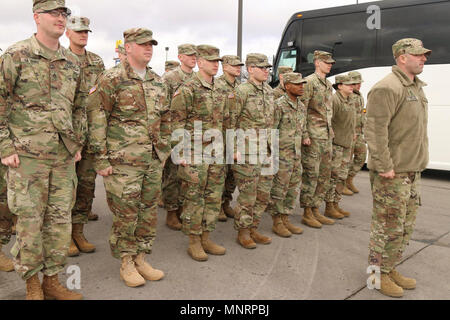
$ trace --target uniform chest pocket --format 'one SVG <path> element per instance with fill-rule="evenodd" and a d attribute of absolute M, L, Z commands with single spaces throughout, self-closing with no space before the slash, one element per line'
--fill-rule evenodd
<path fill-rule="evenodd" d="M 75 66 L 68 64 L 64 61 L 56 61 L 50 63 L 50 75 L 51 91 L 57 91 L 71 102 L 75 101 L 74 100 L 77 87 L 77 82 L 80 76 L 80 70 Z"/>
<path fill-rule="evenodd" d="M 118 111 L 122 116 L 127 117 L 132 115 L 140 110 L 140 108 L 136 101 L 131 91 L 126 90 L 128 91 L 123 91 L 119 93 L 117 101 L 117 107 Z"/>

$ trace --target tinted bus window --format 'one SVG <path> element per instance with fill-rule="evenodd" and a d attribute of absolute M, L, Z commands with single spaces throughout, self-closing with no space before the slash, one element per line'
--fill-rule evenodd
<path fill-rule="evenodd" d="M 376 41 L 376 30 L 368 30 L 366 23 L 369 16 L 366 12 L 356 13 L 322 17 L 304 20 L 303 29 L 303 36 L 301 46 L 301 54 L 300 71 L 306 75 L 310 74 L 314 72 L 313 57 L 314 50 L 320 50 L 332 52 L 336 63 L 332 70 L 332 74 L 336 74 L 351 70 L 374 65 L 375 61 Z"/>

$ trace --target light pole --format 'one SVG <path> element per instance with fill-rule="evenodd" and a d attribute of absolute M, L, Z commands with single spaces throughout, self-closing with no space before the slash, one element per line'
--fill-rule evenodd
<path fill-rule="evenodd" d="M 165 47 L 166 55 L 166 62 L 168 59 L 168 55 L 169 47 Z"/>
<path fill-rule="evenodd" d="M 242 60 L 242 20 L 243 4 L 243 0 L 239 0 L 238 9 L 238 26 L 237 45 L 237 56 L 239 56 Z"/>

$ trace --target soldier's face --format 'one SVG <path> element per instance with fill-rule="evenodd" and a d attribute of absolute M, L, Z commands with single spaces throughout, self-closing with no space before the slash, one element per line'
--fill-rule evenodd
<path fill-rule="evenodd" d="M 66 35 L 69 39 L 71 43 L 77 46 L 84 47 L 87 45 L 88 41 L 89 35 L 88 31 L 75 31 L 68 29 L 67 28 Z"/>
<path fill-rule="evenodd" d="M 60 14 L 56 17 L 49 13 L 40 12 L 36 12 L 34 15 L 34 19 L 37 25 L 38 32 L 42 32 L 48 36 L 52 38 L 60 38 L 64 33 L 66 25 L 67 19 L 68 18 L 62 15 L 64 14 Z M 66 12 L 62 8 L 61 10 L 55 10 L 53 11 Z"/>
<path fill-rule="evenodd" d="M 341 84 L 338 87 L 338 88 L 343 94 L 347 96 L 353 93 L 353 85 Z"/>
<path fill-rule="evenodd" d="M 210 76 L 214 76 L 217 74 L 219 66 L 219 61 L 211 61 L 201 58 L 198 61 L 199 70 L 200 69 L 204 71 L 204 72 Z"/>
<path fill-rule="evenodd" d="M 423 71 L 424 65 L 427 60 L 426 54 L 418 55 L 405 54 L 403 55 L 404 59 L 405 66 L 408 72 L 414 75 L 417 75 L 422 73 Z"/>
<path fill-rule="evenodd" d="M 270 68 L 266 67 L 259 67 L 253 66 L 248 68 L 249 73 L 256 81 L 263 82 L 267 80 L 269 75 Z"/>
<path fill-rule="evenodd" d="M 333 65 L 332 63 L 327 63 L 322 60 L 319 60 L 318 65 L 319 68 L 322 73 L 326 74 L 330 73 L 331 69 Z"/>
<path fill-rule="evenodd" d="M 358 84 L 354 84 L 352 85 L 354 90 L 359 91 L 360 91 L 361 87 L 361 83 L 356 83 Z"/>
<path fill-rule="evenodd" d="M 153 53 L 153 46 L 151 42 L 150 41 L 142 44 L 133 43 L 135 42 L 130 43 L 129 50 L 127 53 L 130 57 L 136 61 L 147 64 L 151 61 Z"/>
<path fill-rule="evenodd" d="M 182 64 L 189 68 L 194 69 L 197 63 L 197 58 L 195 54 L 191 55 L 180 54 L 178 57 L 181 63 Z"/>
<path fill-rule="evenodd" d="M 296 96 L 302 96 L 304 92 L 304 84 L 302 83 L 298 84 L 288 83 L 285 85 L 286 91 L 287 91 L 293 95 Z"/>
<path fill-rule="evenodd" d="M 234 77 L 236 77 L 240 76 L 241 72 L 241 66 L 234 66 L 227 64 L 225 64 L 221 67 L 223 67 L 223 71 L 229 74 Z"/>

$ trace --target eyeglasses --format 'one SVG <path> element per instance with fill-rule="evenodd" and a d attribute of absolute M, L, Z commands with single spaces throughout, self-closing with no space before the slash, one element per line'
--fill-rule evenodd
<path fill-rule="evenodd" d="M 60 16 L 61 15 L 62 17 L 67 19 L 68 16 L 70 16 L 70 12 L 66 11 L 58 10 L 46 10 L 48 11 L 43 11 L 38 13 L 47 13 L 51 15 L 51 16 L 56 18 Z"/>

